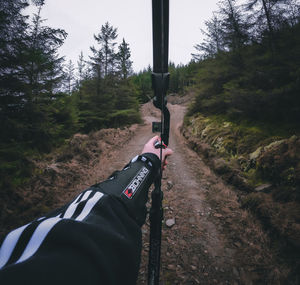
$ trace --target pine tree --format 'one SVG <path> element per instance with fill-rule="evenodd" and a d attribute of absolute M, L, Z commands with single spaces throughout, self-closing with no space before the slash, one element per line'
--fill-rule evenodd
<path fill-rule="evenodd" d="M 132 61 L 130 60 L 131 54 L 130 49 L 128 43 L 126 43 L 124 37 L 123 40 L 121 44 L 119 45 L 118 50 L 119 50 L 117 56 L 117 70 L 121 75 L 122 79 L 126 80 L 128 76 L 132 74 Z"/>
<path fill-rule="evenodd" d="M 204 58 L 213 57 L 224 49 L 223 44 L 223 39 L 222 24 L 214 12 L 212 20 L 206 21 L 205 20 L 206 30 L 201 29 L 202 33 L 205 37 L 204 41 L 200 44 L 198 44 L 194 46 L 198 53 L 194 54 L 193 52 L 192 56 L 194 60 L 198 61 Z"/>
<path fill-rule="evenodd" d="M 89 56 L 90 60 L 91 60 L 90 63 L 93 75 L 93 76 L 96 80 L 96 86 L 97 94 L 99 97 L 100 93 L 101 83 L 103 75 L 104 63 L 104 58 L 103 54 L 101 50 L 98 50 L 94 47 L 90 47 L 91 51 L 93 52 L 93 56 Z"/>
<path fill-rule="evenodd" d="M 21 69 L 23 76 L 22 81 L 25 98 L 24 99 L 24 107 L 22 110 L 22 121 L 28 129 L 26 133 L 27 139 L 31 141 L 34 146 L 42 151 L 50 149 L 56 135 L 55 127 L 52 130 L 52 124 L 56 121 L 51 118 L 53 114 L 52 107 L 57 96 L 61 90 L 63 82 L 63 68 L 62 66 L 63 58 L 58 56 L 58 49 L 63 43 L 67 35 L 62 29 L 54 29 L 43 25 L 44 20 L 41 17 L 41 10 L 45 1 L 34 1 L 37 6 L 37 12 L 34 16 L 31 24 L 27 30 L 27 38 L 22 50 L 22 64 Z"/>
<path fill-rule="evenodd" d="M 86 63 L 84 59 L 83 53 L 81 50 L 81 52 L 78 59 L 77 64 L 77 74 L 76 87 L 78 88 L 79 94 L 79 99 L 83 98 L 82 97 L 82 93 L 81 91 L 82 85 L 82 83 L 85 77 L 85 73 Z"/>
<path fill-rule="evenodd" d="M 15 116 L 23 103 L 24 99 L 23 81 L 22 74 L 19 67 L 22 65 L 23 61 L 22 55 L 26 40 L 26 31 L 28 27 L 27 18 L 22 14 L 22 10 L 28 6 L 27 0 L 8 0 L 6 1 L 1 1 L 0 10 L 0 111 L 2 126 L 6 125 L 8 127 L 8 131 L 11 130 L 8 122 L 5 124 L 4 122 L 8 120 L 11 116 Z"/>
<path fill-rule="evenodd" d="M 244 5 L 244 9 L 248 14 L 248 21 L 252 24 L 254 28 L 252 32 L 256 35 L 258 41 L 261 41 L 262 37 L 267 34 L 269 38 L 270 46 L 274 51 L 274 46 L 275 42 L 274 35 L 275 31 L 281 28 L 281 26 L 287 23 L 294 25 L 299 21 L 300 11 L 300 5 L 298 0 L 246 0 L 246 3 Z"/>
<path fill-rule="evenodd" d="M 248 41 L 248 29 L 249 27 L 244 18 L 240 7 L 236 5 L 236 0 L 224 0 L 219 3 L 220 9 L 219 14 L 221 18 L 221 22 L 223 34 L 223 41 L 224 49 L 235 52 L 240 50 Z"/>
<path fill-rule="evenodd" d="M 67 63 L 65 71 L 66 85 L 68 94 L 71 95 L 73 87 L 74 87 L 75 73 L 74 75 L 75 68 L 73 63 L 72 60 L 69 60 L 68 65 Z"/>
<path fill-rule="evenodd" d="M 145 103 L 152 99 L 152 95 L 153 97 L 151 78 L 151 74 L 152 72 L 151 67 L 149 64 L 148 68 L 141 71 L 137 74 L 133 76 L 133 81 L 137 89 L 138 94 L 140 102 L 143 103 Z"/>
<path fill-rule="evenodd" d="M 63 43 L 67 35 L 66 32 L 60 29 L 55 29 L 42 25 L 44 21 L 41 17 L 41 11 L 44 1 L 40 0 L 35 2 L 39 11 L 34 16 L 32 25 L 30 26 L 29 35 L 27 41 L 27 47 L 24 52 L 23 56 L 25 60 L 23 69 L 25 74 L 24 80 L 28 82 L 26 87 L 27 91 L 27 98 L 28 102 L 35 102 L 42 98 L 42 101 L 49 99 L 61 86 L 63 78 L 62 66 L 63 58 L 58 56 L 58 49 Z"/>
<path fill-rule="evenodd" d="M 247 0 L 246 5 L 246 10 L 250 11 L 252 12 L 251 16 L 254 22 L 255 20 L 256 24 L 256 27 L 260 28 L 262 30 L 266 30 L 264 29 L 266 28 L 261 26 L 266 26 L 268 30 L 268 31 L 271 35 L 273 32 L 273 24 L 274 26 L 273 19 L 273 14 L 272 12 L 275 1 L 273 0 Z"/>
<path fill-rule="evenodd" d="M 99 50 L 97 51 L 94 47 L 94 51 L 92 50 L 94 54 L 98 53 L 98 55 L 100 55 L 100 51 L 103 56 L 104 72 L 104 77 L 106 77 L 109 73 L 113 73 L 115 67 L 115 63 L 116 55 L 114 49 L 114 48 L 116 44 L 115 40 L 117 37 L 117 28 L 112 27 L 107 21 L 104 26 L 102 24 L 100 33 L 98 35 L 94 35 L 94 38 L 100 46 L 100 50 Z"/>
<path fill-rule="evenodd" d="M 77 84 L 78 89 L 80 89 L 82 82 L 84 78 L 84 75 L 86 66 L 86 62 L 85 62 L 83 53 L 82 50 L 78 58 L 77 63 L 77 81 L 76 86 Z"/>
<path fill-rule="evenodd" d="M 199 44 L 195 45 L 195 49 L 199 52 L 192 54 L 193 59 L 197 61 L 207 58 L 211 58 L 215 57 L 219 53 L 225 51 L 231 51 L 238 53 L 243 46 L 249 42 L 249 26 L 241 10 L 241 7 L 236 4 L 236 0 L 223 0 L 218 3 L 219 5 L 219 10 L 213 14 L 213 18 L 210 20 L 205 22 L 206 30 L 201 30 L 205 37 L 203 42 Z"/>
<path fill-rule="evenodd" d="M 39 15 L 45 0 L 38 0 L 32 1 L 38 10 L 31 23 L 28 16 L 24 16 L 24 9 L 29 5 L 27 0 L 1 0 L 0 11 L 0 118 L 1 122 L 0 129 L 1 136 L 0 151 L 0 188 L 3 189 L 3 181 L 8 181 L 5 185 L 13 185 L 30 174 L 32 166 L 26 158 L 29 154 L 34 153 L 38 150 L 48 152 L 55 143 L 69 135 L 74 130 L 72 126 L 74 122 L 73 108 L 70 103 L 67 108 L 62 108 L 65 97 L 61 92 L 62 76 L 62 58 L 58 57 L 57 50 L 62 44 L 66 36 L 64 31 L 43 26 L 43 21 Z"/>

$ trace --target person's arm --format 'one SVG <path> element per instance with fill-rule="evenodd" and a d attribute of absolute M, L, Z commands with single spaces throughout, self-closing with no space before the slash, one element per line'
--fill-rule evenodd
<path fill-rule="evenodd" d="M 148 190 L 157 174 L 160 162 L 154 146 L 155 137 L 146 144 L 142 155 L 136 157 L 121 171 L 115 172 L 108 180 L 90 187 L 83 192 L 70 203 L 62 208 L 13 231 L 7 235 L 0 249 L 0 284 L 115 284 L 135 284 L 139 268 L 141 247 L 141 233 L 140 226 L 144 223 L 146 215 L 146 209 L 145 205 L 148 197 Z M 170 155 L 172 150 L 164 150 L 164 155 Z"/>

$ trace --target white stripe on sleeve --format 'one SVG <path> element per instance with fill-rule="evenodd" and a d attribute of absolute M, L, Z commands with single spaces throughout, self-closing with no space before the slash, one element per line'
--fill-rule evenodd
<path fill-rule="evenodd" d="M 80 201 L 88 200 L 85 205 L 80 214 L 75 220 L 77 221 L 81 221 L 86 218 L 96 204 L 104 195 L 104 194 L 100 192 L 96 192 L 92 198 L 88 199 L 89 194 L 93 191 L 87 191 L 81 199 L 76 199 L 68 208 L 63 218 L 60 218 L 59 216 L 46 219 L 39 224 L 33 233 L 33 234 L 21 256 L 16 262 L 16 264 L 22 262 L 26 260 L 36 253 L 47 236 L 53 227 L 62 220 L 70 218 L 74 213 Z M 4 241 L 0 250 L 0 269 L 6 264 L 10 257 L 21 235 L 25 229 L 29 224 L 26 225 L 15 230 L 8 234 Z"/>
<path fill-rule="evenodd" d="M 4 241 L 0 250 L 0 269 L 5 265 L 11 256 L 12 253 L 21 235 L 26 228 L 29 224 L 27 224 L 9 233 L 6 237 Z"/>
<path fill-rule="evenodd" d="M 87 191 L 86 191 L 82 198 L 82 200 L 81 198 L 79 202 L 84 201 L 86 200 L 92 191 L 93 190 L 89 190 Z"/>
<path fill-rule="evenodd" d="M 61 218 L 53 217 L 55 218 L 50 218 L 44 221 L 37 227 L 32 236 L 23 253 L 20 258 L 15 263 L 19 263 L 24 261 L 29 258 L 37 251 L 49 232 L 58 222 L 62 220 Z"/>
<path fill-rule="evenodd" d="M 100 192 L 96 192 L 96 194 L 90 199 L 88 201 L 80 214 L 75 220 L 80 221 L 81 221 L 88 215 L 95 205 L 102 197 L 104 194 Z"/>
<path fill-rule="evenodd" d="M 74 213 L 76 210 L 79 203 L 80 202 L 86 200 L 92 191 L 90 190 L 88 191 L 86 191 L 82 198 L 78 202 L 77 200 L 79 199 L 77 199 L 71 204 L 70 204 L 65 213 L 63 217 L 64 218 L 71 218 Z"/>
<path fill-rule="evenodd" d="M 133 164 L 136 160 L 137 162 L 138 156 L 138 155 L 136 155 L 131 161 Z"/>

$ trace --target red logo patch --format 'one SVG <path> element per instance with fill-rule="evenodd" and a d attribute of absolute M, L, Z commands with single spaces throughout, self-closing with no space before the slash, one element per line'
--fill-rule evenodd
<path fill-rule="evenodd" d="M 125 195 L 129 198 L 131 198 L 133 194 L 131 189 L 126 189 L 124 192 Z"/>
<path fill-rule="evenodd" d="M 123 192 L 123 193 L 128 199 L 132 199 L 135 194 L 138 190 L 140 186 L 149 173 L 149 170 L 145 167 L 143 167 L 139 172 L 128 185 Z"/>

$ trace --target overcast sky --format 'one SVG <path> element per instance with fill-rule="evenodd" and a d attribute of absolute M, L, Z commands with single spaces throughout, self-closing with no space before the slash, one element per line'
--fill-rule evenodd
<path fill-rule="evenodd" d="M 42 17 L 46 19 L 45 25 L 57 28 L 62 28 L 69 34 L 63 46 L 60 50 L 60 54 L 66 57 L 67 61 L 71 59 L 76 66 L 78 57 L 82 50 L 86 59 L 91 55 L 89 47 L 96 44 L 93 35 L 99 33 L 101 26 L 107 21 L 112 25 L 118 29 L 118 44 L 124 37 L 129 44 L 131 51 L 134 71 L 139 71 L 151 64 L 152 67 L 152 37 L 151 0 L 47 0 L 42 12 Z M 213 11 L 217 10 L 217 0 L 170 0 L 170 30 L 169 59 L 177 64 L 181 63 L 185 64 L 189 62 L 191 58 L 191 53 L 195 52 L 194 45 L 200 42 L 202 37 L 200 28 L 204 28 L 204 21 L 210 19 Z"/>

